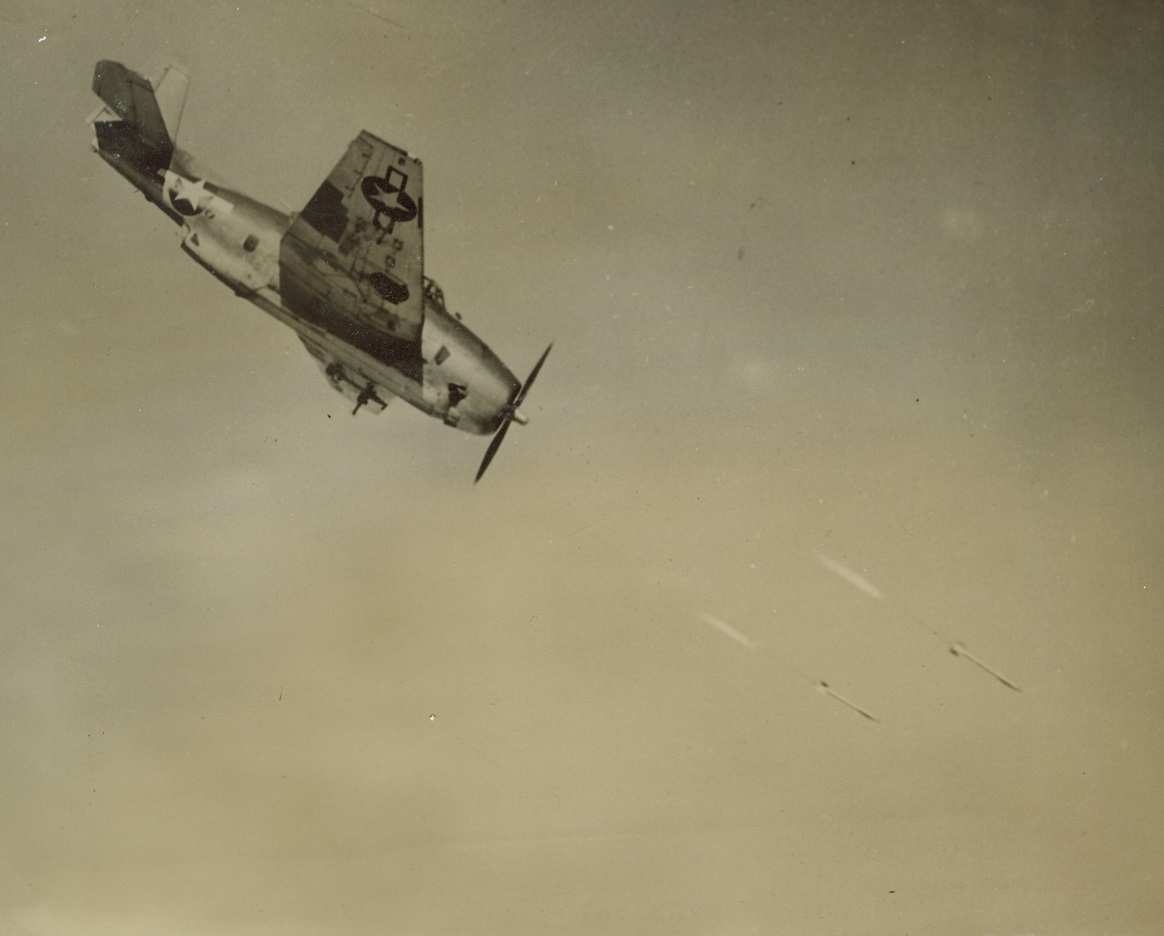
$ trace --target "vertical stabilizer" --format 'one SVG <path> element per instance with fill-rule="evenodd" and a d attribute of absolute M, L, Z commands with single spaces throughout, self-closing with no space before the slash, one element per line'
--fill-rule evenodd
<path fill-rule="evenodd" d="M 174 141 L 169 132 L 154 88 L 149 81 L 119 63 L 105 60 L 98 63 L 94 71 L 93 90 L 120 119 L 146 143 L 156 149 L 173 149 Z M 180 115 L 185 90 L 182 73 L 174 72 L 177 83 L 183 86 L 172 91 L 168 87 L 165 97 L 171 114 L 175 112 Z M 173 70 L 166 71 L 160 84 L 164 84 Z"/>
<path fill-rule="evenodd" d="M 178 216 L 162 200 L 162 183 L 175 153 L 175 142 L 186 95 L 188 76 L 183 70 L 173 67 L 167 69 L 155 86 L 140 75 L 117 62 L 105 60 L 96 63 L 92 89 L 106 105 L 91 121 L 94 129 L 94 147 L 103 159 L 176 220 Z"/>

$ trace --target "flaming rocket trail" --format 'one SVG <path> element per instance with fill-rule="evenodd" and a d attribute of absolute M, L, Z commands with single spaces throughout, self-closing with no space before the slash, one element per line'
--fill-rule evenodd
<path fill-rule="evenodd" d="M 954 656 L 963 658 L 974 664 L 1010 689 L 1022 692 L 1019 687 L 968 651 L 964 644 L 958 641 L 954 641 L 930 627 L 909 611 L 899 608 L 906 617 L 916 625 L 944 642 Z M 841 563 L 818 551 L 815 556 L 824 567 L 869 596 L 880 600 L 884 597 L 880 590 L 865 578 Z"/>
<path fill-rule="evenodd" d="M 782 666 L 816 687 L 822 694 L 827 695 L 869 720 L 879 722 L 878 718 L 834 690 L 825 681 L 815 679 L 787 661 L 773 654 L 773 658 Z M 702 621 L 736 642 L 749 649 L 755 649 L 757 644 L 745 635 L 719 618 L 706 613 L 700 613 L 698 616 Z"/>

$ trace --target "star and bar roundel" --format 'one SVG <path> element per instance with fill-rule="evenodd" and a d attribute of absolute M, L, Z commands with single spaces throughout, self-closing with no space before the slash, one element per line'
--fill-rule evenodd
<path fill-rule="evenodd" d="M 366 176 L 361 179 L 361 193 L 375 212 L 372 223 L 374 227 L 391 232 L 397 223 L 406 223 L 416 218 L 418 211 L 417 204 L 405 190 L 408 183 L 408 175 L 389 165 L 385 177 Z M 386 223 L 382 223 L 382 218 L 387 218 Z"/>

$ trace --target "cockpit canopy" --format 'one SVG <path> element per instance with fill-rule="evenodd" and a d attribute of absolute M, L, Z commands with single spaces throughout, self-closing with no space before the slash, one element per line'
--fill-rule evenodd
<path fill-rule="evenodd" d="M 431 278 L 426 276 L 424 279 L 424 294 L 426 303 L 431 305 L 446 315 L 450 315 L 459 321 L 463 318 L 459 312 L 450 313 L 446 306 L 443 291 L 437 282 Z"/>
<path fill-rule="evenodd" d="M 443 291 L 434 279 L 426 276 L 424 279 L 424 293 L 426 300 L 437 306 L 443 311 L 447 311 L 445 304 Z"/>

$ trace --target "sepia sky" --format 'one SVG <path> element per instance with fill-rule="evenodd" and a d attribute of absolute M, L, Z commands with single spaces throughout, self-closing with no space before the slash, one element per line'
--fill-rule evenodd
<path fill-rule="evenodd" d="M 1164 926 L 1164 265 L 1164 17 L 1156 2 L 415 2 L 101 2 L 19 0 L 0 4 L 3 320 L 0 581 L 0 932 L 17 936 L 245 936 L 562 934 L 1149 936 Z M 239 187 L 287 211 L 301 208 L 361 128 L 409 149 L 425 161 L 426 265 L 453 307 L 522 378 L 551 339 L 555 348 L 489 475 L 471 484 L 488 440 L 453 431 L 402 403 L 354 419 L 290 331 L 232 294 L 181 254 L 179 230 L 89 151 L 92 66 L 106 57 L 153 77 L 175 60 L 192 74 L 179 143 Z M 956 640 L 1021 693 L 949 649 Z"/>

